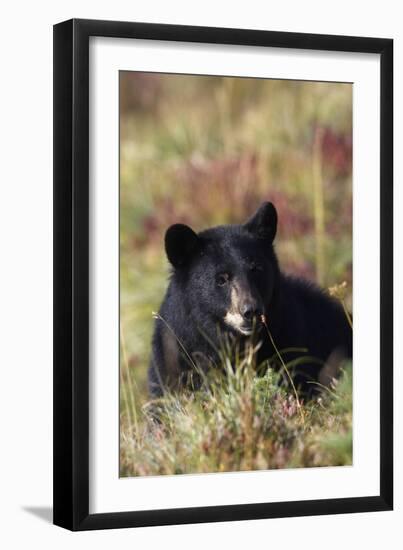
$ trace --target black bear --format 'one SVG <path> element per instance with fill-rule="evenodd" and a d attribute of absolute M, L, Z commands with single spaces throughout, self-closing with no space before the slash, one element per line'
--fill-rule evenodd
<path fill-rule="evenodd" d="M 152 345 L 152 356 L 148 374 L 150 394 L 154 396 L 162 395 L 166 388 L 177 390 L 189 379 L 189 373 L 200 358 L 210 365 L 219 364 L 217 349 L 224 333 L 242 343 L 257 333 L 261 343 L 257 355 L 257 365 L 265 363 L 276 354 L 273 343 L 281 353 L 285 349 L 283 360 L 289 362 L 302 357 L 299 367 L 292 369 L 294 382 L 301 392 L 311 394 L 315 383 L 322 380 L 320 375 L 324 364 L 352 356 L 352 333 L 341 304 L 311 283 L 282 273 L 273 247 L 277 226 L 277 212 L 272 203 L 265 202 L 247 222 L 241 225 L 224 225 L 205 230 L 197 234 L 188 225 L 176 224 L 168 228 L 165 237 L 166 254 L 172 267 L 172 274 L 166 294 L 156 319 Z M 268 336 L 264 322 L 270 331 L 272 341 Z"/>

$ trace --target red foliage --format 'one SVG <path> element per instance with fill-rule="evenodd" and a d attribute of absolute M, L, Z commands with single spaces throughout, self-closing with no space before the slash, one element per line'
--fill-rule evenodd
<path fill-rule="evenodd" d="M 279 218 L 278 225 L 278 231 L 281 235 L 282 238 L 290 238 L 299 236 L 302 234 L 310 233 L 313 228 L 313 220 L 311 215 L 307 213 L 308 209 L 306 204 L 298 204 L 286 193 L 279 190 L 272 190 L 267 195 L 264 200 L 270 200 L 275 206 L 277 210 Z"/>
<path fill-rule="evenodd" d="M 334 169 L 338 175 L 347 175 L 351 173 L 352 165 L 352 136 L 350 133 L 342 134 L 335 133 L 331 128 L 325 128 L 323 133 L 322 142 L 322 152 L 325 163 Z"/>

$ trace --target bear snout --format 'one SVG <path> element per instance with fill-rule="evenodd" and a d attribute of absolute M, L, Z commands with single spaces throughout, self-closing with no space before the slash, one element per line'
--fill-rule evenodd
<path fill-rule="evenodd" d="M 260 308 L 256 302 L 252 301 L 246 301 L 241 305 L 240 312 L 244 320 L 248 322 L 252 322 L 255 319 L 259 319 L 263 313 L 262 309 Z"/>

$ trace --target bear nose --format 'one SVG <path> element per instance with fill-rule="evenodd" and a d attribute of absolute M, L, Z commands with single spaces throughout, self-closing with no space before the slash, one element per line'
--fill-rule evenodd
<path fill-rule="evenodd" d="M 251 302 L 245 302 L 241 308 L 241 314 L 244 319 L 248 321 L 251 321 L 254 317 L 258 317 L 261 313 L 257 305 Z"/>

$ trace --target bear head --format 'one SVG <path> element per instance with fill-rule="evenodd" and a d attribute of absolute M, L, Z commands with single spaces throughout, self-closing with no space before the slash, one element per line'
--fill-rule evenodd
<path fill-rule="evenodd" d="M 252 217 L 241 225 L 225 225 L 212 228 L 197 233 L 188 226 L 181 224 L 172 225 L 167 231 L 165 237 L 165 248 L 168 259 L 173 268 L 173 279 L 176 290 L 180 292 L 187 311 L 193 319 L 198 318 L 201 326 L 218 326 L 242 336 L 249 336 L 260 324 L 261 316 L 267 312 L 273 297 L 279 270 L 273 246 L 277 228 L 277 213 L 274 204 L 267 202 L 262 204 Z"/>

